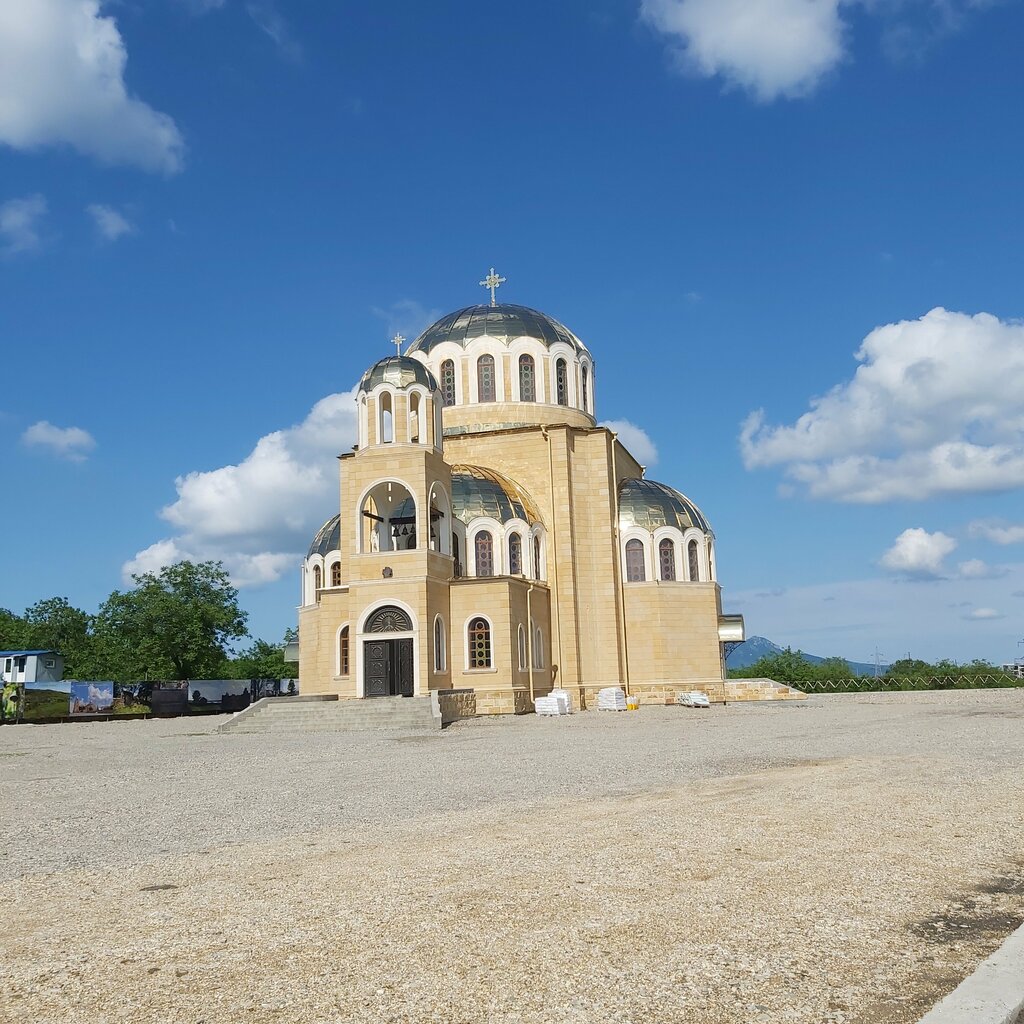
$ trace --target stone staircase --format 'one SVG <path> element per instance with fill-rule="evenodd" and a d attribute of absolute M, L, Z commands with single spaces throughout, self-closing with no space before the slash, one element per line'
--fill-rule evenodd
<path fill-rule="evenodd" d="M 263 698 L 221 725 L 218 732 L 287 734 L 365 732 L 383 731 L 396 732 L 436 732 L 441 730 L 441 719 L 432 706 L 431 696 L 405 698 L 401 697 L 348 700 L 305 698 Z"/>

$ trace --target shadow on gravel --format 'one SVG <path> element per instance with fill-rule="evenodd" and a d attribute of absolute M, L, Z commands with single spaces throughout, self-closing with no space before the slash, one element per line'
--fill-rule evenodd
<path fill-rule="evenodd" d="M 1010 870 L 982 883 L 969 892 L 954 897 L 947 909 L 912 924 L 909 931 L 931 943 L 944 944 L 964 942 L 986 947 L 985 957 L 998 946 L 999 942 L 1024 923 L 1024 865 L 1016 865 Z"/>

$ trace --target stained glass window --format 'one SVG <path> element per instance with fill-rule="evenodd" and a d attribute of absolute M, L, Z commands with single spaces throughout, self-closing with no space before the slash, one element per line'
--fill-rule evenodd
<path fill-rule="evenodd" d="M 494 357 L 490 355 L 482 355 L 477 362 L 478 386 L 478 401 L 483 402 L 495 402 L 495 366 Z"/>
<path fill-rule="evenodd" d="M 485 530 L 478 533 L 475 538 L 476 570 L 476 577 L 489 577 L 494 575 L 493 544 L 491 534 Z"/>
<path fill-rule="evenodd" d="M 340 632 L 339 639 L 339 675 L 344 676 L 349 675 L 350 668 L 349 645 L 349 627 L 345 625 Z"/>
<path fill-rule="evenodd" d="M 508 570 L 509 574 L 514 575 L 518 575 L 522 573 L 522 540 L 519 533 L 514 532 L 509 535 Z"/>
<path fill-rule="evenodd" d="M 690 540 L 688 547 L 688 559 L 689 579 L 694 582 L 699 580 L 699 569 L 698 546 L 696 540 Z"/>
<path fill-rule="evenodd" d="M 441 386 L 443 402 L 444 406 L 451 406 L 455 405 L 456 399 L 456 388 L 455 365 L 453 360 L 447 359 L 442 362 L 441 367 Z"/>
<path fill-rule="evenodd" d="M 529 355 L 520 355 L 519 362 L 520 398 L 524 402 L 536 402 L 536 384 L 535 363 L 533 357 Z"/>
<path fill-rule="evenodd" d="M 589 412 L 589 391 L 588 386 L 589 374 L 587 366 L 581 366 L 582 395 L 583 405 L 584 410 Z"/>
<path fill-rule="evenodd" d="M 640 582 L 645 581 L 644 549 L 642 542 L 635 538 L 628 541 L 625 546 L 626 562 L 626 574 L 628 582 Z"/>
<path fill-rule="evenodd" d="M 556 376 L 556 396 L 557 404 L 564 406 L 568 404 L 568 386 L 567 365 L 565 359 L 558 359 L 555 364 Z"/>
<path fill-rule="evenodd" d="M 322 583 L 322 569 L 317 564 L 314 568 L 313 576 L 314 578 L 314 589 L 317 590 L 321 589 Z"/>
<path fill-rule="evenodd" d="M 335 561 L 331 567 L 331 587 L 340 587 L 342 582 L 341 575 L 341 564 L 339 561 Z"/>
<path fill-rule="evenodd" d="M 676 581 L 675 558 L 675 544 L 670 538 L 661 539 L 659 546 L 659 555 L 661 576 L 661 580 L 666 581 Z"/>
<path fill-rule="evenodd" d="M 469 651 L 469 668 L 474 669 L 491 668 L 491 648 L 490 627 L 486 619 L 479 617 L 470 621 L 468 629 Z"/>

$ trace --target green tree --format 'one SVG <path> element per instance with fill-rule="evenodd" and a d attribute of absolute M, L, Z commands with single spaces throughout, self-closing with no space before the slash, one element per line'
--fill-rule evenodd
<path fill-rule="evenodd" d="M 0 608 L 0 649 L 9 650 L 26 649 L 27 641 L 28 625 L 22 617 L 5 608 Z"/>
<path fill-rule="evenodd" d="M 68 678 L 97 678 L 93 673 L 93 656 L 92 617 L 84 611 L 73 606 L 63 597 L 56 597 L 38 602 L 27 609 L 24 617 L 27 627 L 27 641 L 32 648 L 59 651 L 65 658 L 64 674 Z"/>
<path fill-rule="evenodd" d="M 221 563 L 184 561 L 152 573 L 134 575 L 135 588 L 125 592 L 114 591 L 100 608 L 96 624 L 97 641 L 109 668 L 108 676 L 121 681 L 146 677 L 184 679 L 208 677 L 223 665 L 229 642 L 245 636 L 246 613 L 238 606 L 237 593 Z"/>
<path fill-rule="evenodd" d="M 250 679 L 258 678 L 273 679 L 291 678 L 295 671 L 295 663 L 284 661 L 283 648 L 295 631 L 287 630 L 283 641 L 275 645 L 259 638 L 248 648 L 239 653 L 231 662 L 228 669 L 230 673 L 229 678 Z"/>

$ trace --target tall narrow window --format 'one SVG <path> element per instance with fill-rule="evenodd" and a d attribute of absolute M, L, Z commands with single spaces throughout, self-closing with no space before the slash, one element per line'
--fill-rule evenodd
<path fill-rule="evenodd" d="M 589 372 L 587 366 L 583 365 L 581 369 L 582 395 L 583 410 L 589 412 Z"/>
<path fill-rule="evenodd" d="M 342 582 L 341 575 L 341 565 L 340 561 L 335 561 L 331 567 L 331 587 L 340 587 Z"/>
<path fill-rule="evenodd" d="M 519 532 L 514 532 L 509 535 L 508 546 L 508 573 L 511 575 L 518 575 L 522 573 L 522 540 Z"/>
<path fill-rule="evenodd" d="M 477 362 L 478 388 L 478 402 L 495 402 L 495 364 L 494 357 L 488 354 L 480 357 Z"/>
<path fill-rule="evenodd" d="M 394 427 L 393 420 L 392 399 L 390 393 L 384 392 L 379 396 L 380 410 L 379 422 L 380 420 L 379 441 L 382 443 L 388 443 L 394 441 Z"/>
<path fill-rule="evenodd" d="M 534 634 L 533 657 L 533 668 L 540 669 L 544 667 L 543 648 L 543 639 L 540 627 L 536 627 Z"/>
<path fill-rule="evenodd" d="M 659 546 L 660 575 L 661 581 L 676 581 L 675 556 L 675 544 L 670 538 L 661 539 Z"/>
<path fill-rule="evenodd" d="M 635 538 L 628 541 L 625 546 L 626 564 L 626 577 L 628 582 L 640 582 L 645 581 L 645 569 L 644 548 L 642 542 Z"/>
<path fill-rule="evenodd" d="M 487 530 L 476 533 L 475 542 L 476 568 L 476 577 L 489 577 L 494 575 L 493 543 L 491 534 Z"/>
<path fill-rule="evenodd" d="M 477 617 L 470 621 L 468 629 L 469 661 L 469 669 L 483 669 L 491 667 L 491 640 L 489 623 L 482 617 Z"/>
<path fill-rule="evenodd" d="M 313 572 L 314 584 L 314 588 L 317 592 L 322 586 L 322 571 L 320 566 L 316 565 Z"/>
<path fill-rule="evenodd" d="M 408 434 L 410 442 L 414 443 L 418 443 L 420 439 L 420 394 L 413 392 L 409 398 L 409 427 Z"/>
<path fill-rule="evenodd" d="M 568 405 L 568 380 L 567 365 L 565 360 L 560 358 L 556 362 L 555 367 L 556 389 L 556 400 L 558 405 Z"/>
<path fill-rule="evenodd" d="M 443 621 L 440 616 L 436 616 L 434 626 L 434 671 L 440 673 L 445 671 L 446 661 L 446 651 L 444 627 Z"/>
<path fill-rule="evenodd" d="M 533 541 L 534 565 L 534 578 L 539 580 L 542 579 L 542 555 L 541 540 L 539 534 L 535 534 Z"/>
<path fill-rule="evenodd" d="M 696 540 L 691 540 L 688 545 L 688 558 L 689 580 L 695 582 L 699 580 L 699 567 L 698 546 Z"/>
<path fill-rule="evenodd" d="M 518 666 L 521 671 L 527 669 L 527 639 L 525 627 L 521 623 L 518 628 Z"/>
<path fill-rule="evenodd" d="M 453 360 L 447 359 L 442 362 L 440 367 L 441 377 L 441 384 L 442 398 L 444 406 L 454 406 L 456 401 L 456 386 L 455 365 Z"/>
<path fill-rule="evenodd" d="M 460 578 L 463 573 L 463 568 L 460 559 L 460 550 L 458 536 L 452 531 L 452 551 L 454 563 L 453 568 L 453 573 L 455 578 Z"/>
<path fill-rule="evenodd" d="M 339 636 L 339 657 L 338 661 L 339 669 L 339 675 L 344 676 L 349 675 L 350 666 L 349 626 L 344 626 L 341 630 Z"/>
<path fill-rule="evenodd" d="M 520 400 L 526 402 L 536 402 L 536 384 L 535 363 L 533 357 L 529 355 L 521 355 L 519 359 Z"/>

